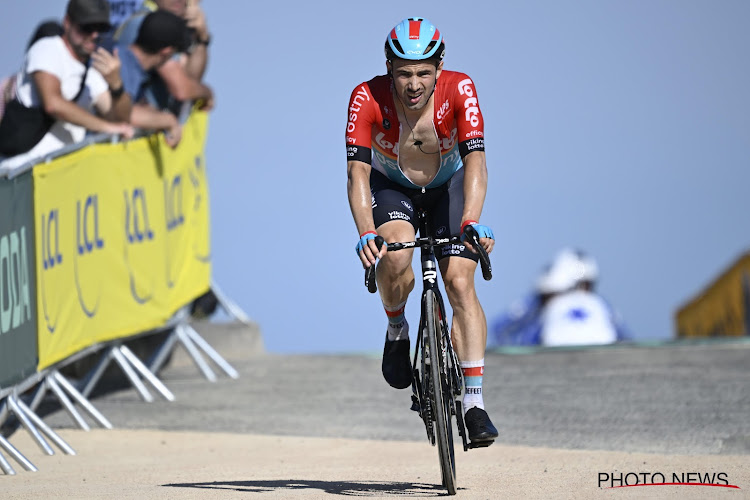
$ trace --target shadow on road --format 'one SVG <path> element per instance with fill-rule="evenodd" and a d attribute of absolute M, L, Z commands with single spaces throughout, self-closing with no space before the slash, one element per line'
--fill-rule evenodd
<path fill-rule="evenodd" d="M 259 493 L 282 490 L 316 489 L 332 495 L 355 496 L 364 497 L 368 496 L 377 497 L 384 495 L 405 496 L 423 496 L 427 497 L 446 496 L 447 492 L 443 486 L 420 483 L 382 482 L 321 481 L 317 480 L 252 480 L 250 481 L 224 481 L 201 483 L 178 483 L 161 485 L 167 487 L 227 490 L 251 493 Z"/>

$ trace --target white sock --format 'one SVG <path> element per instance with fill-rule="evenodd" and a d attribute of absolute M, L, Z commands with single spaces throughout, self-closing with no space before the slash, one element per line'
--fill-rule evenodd
<path fill-rule="evenodd" d="M 387 333 L 389 341 L 404 340 L 408 339 L 409 326 L 404 314 L 406 301 L 405 301 L 395 306 L 388 306 L 384 304 L 384 308 L 388 317 L 388 322 Z"/>
<path fill-rule="evenodd" d="M 484 409 L 482 390 L 482 383 L 484 367 L 484 357 L 480 360 L 476 361 L 460 361 L 460 366 L 462 370 L 464 377 L 465 393 L 463 399 L 463 407 L 464 413 L 474 407 Z"/>

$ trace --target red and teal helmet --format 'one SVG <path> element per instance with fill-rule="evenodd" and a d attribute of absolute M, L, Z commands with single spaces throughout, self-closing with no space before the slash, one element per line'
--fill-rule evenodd
<path fill-rule="evenodd" d="M 408 60 L 420 60 L 433 59 L 442 60 L 445 51 L 445 47 L 442 35 L 438 29 L 427 19 L 414 17 L 402 21 L 392 29 L 386 39 L 385 50 L 386 59 L 390 61 L 396 58 Z"/>

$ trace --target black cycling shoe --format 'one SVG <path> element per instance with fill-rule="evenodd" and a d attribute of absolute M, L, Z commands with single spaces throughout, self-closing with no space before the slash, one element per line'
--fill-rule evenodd
<path fill-rule="evenodd" d="M 412 369 L 409 357 L 410 351 L 410 343 L 408 339 L 393 341 L 389 341 L 386 334 L 386 338 L 382 361 L 382 372 L 385 379 L 392 387 L 399 389 L 404 389 L 410 386 L 412 382 Z"/>
<path fill-rule="evenodd" d="M 467 411 L 464 417 L 464 421 L 468 432 L 469 439 L 472 443 L 494 441 L 498 436 L 498 431 L 494 426 L 485 410 L 477 407 L 473 407 Z"/>

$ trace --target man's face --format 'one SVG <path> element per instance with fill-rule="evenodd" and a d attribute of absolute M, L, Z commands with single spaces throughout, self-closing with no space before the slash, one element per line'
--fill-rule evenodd
<path fill-rule="evenodd" d="M 166 10 L 184 19 L 186 13 L 187 5 L 187 0 L 156 0 L 157 7 L 161 9 Z"/>
<path fill-rule="evenodd" d="M 387 63 L 388 69 L 392 71 L 395 92 L 405 108 L 415 111 L 420 110 L 426 106 L 433 92 L 437 79 L 442 71 L 442 60 L 437 67 L 432 61 L 409 61 L 396 59 L 391 63 Z"/>
<path fill-rule="evenodd" d="M 64 24 L 64 36 L 79 59 L 86 59 L 97 49 L 97 42 L 100 35 L 108 30 L 109 26 L 105 24 L 88 24 L 80 25 L 73 22 L 67 17 Z"/>

